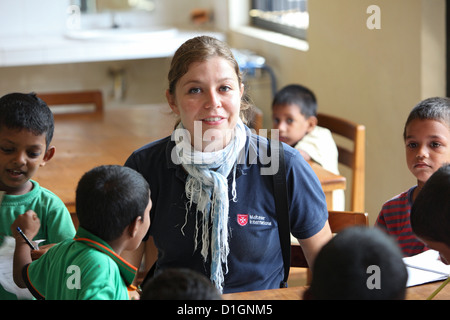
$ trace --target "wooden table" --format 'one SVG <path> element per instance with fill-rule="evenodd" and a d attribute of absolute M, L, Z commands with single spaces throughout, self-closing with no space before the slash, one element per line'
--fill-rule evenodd
<path fill-rule="evenodd" d="M 171 135 L 175 122 L 175 117 L 169 112 L 169 108 L 166 104 L 156 105 L 135 106 L 127 108 L 107 109 L 102 115 L 84 114 L 61 114 L 55 115 L 55 131 L 52 143 L 56 148 L 55 157 L 49 161 L 45 167 L 41 168 L 33 178 L 42 185 L 58 195 L 68 207 L 70 212 L 74 212 L 75 192 L 78 181 L 84 173 L 96 166 L 104 164 L 117 164 L 122 165 L 133 151 L 150 142 Z M 310 164 L 318 176 L 327 197 L 327 203 L 331 203 L 332 190 L 345 188 L 345 178 L 331 173 L 314 163 Z"/>
<path fill-rule="evenodd" d="M 33 179 L 59 196 L 72 212 L 75 201 L 75 192 L 78 181 L 84 173 L 96 166 L 106 164 L 123 164 L 133 151 L 150 142 L 168 136 L 172 132 L 175 121 L 174 117 L 168 112 L 169 107 L 165 105 L 147 105 L 127 108 L 106 110 L 102 115 L 82 114 L 61 114 L 55 115 L 55 131 L 52 143 L 57 149 L 54 158 L 49 161 L 46 166 L 39 170 Z"/>
<path fill-rule="evenodd" d="M 325 169 L 317 163 L 313 161 L 308 161 L 314 171 L 318 177 L 320 182 L 326 198 L 327 206 L 330 211 L 333 207 L 333 191 L 340 189 L 345 190 L 346 186 L 346 178 L 343 176 L 335 174 Z"/>
<path fill-rule="evenodd" d="M 299 287 L 294 287 L 278 289 L 232 293 L 223 295 L 224 300 L 302 300 L 304 293 L 308 286 L 301 286 Z M 412 287 L 406 288 L 406 300 L 425 300 L 442 284 L 442 280 L 438 282 L 435 282 Z M 450 285 L 447 285 L 435 296 L 433 300 L 450 300 Z"/>

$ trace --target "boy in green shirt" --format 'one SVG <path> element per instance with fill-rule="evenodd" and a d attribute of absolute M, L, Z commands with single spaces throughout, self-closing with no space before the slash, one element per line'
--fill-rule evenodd
<path fill-rule="evenodd" d="M 51 300 L 57 299 L 78 300 L 96 299 L 109 300 L 119 300 L 128 299 L 128 291 L 135 276 L 137 269 L 119 256 L 125 250 L 136 250 L 149 228 L 151 203 L 148 183 L 141 175 L 132 169 L 116 165 L 97 167 L 84 174 L 78 185 L 76 193 L 76 210 L 80 224 L 75 238 L 57 244 L 39 259 L 32 262 L 30 249 L 24 238 L 17 231 L 17 227 L 21 228 L 27 237 L 32 238 L 39 229 L 39 219 L 35 214 L 29 211 L 18 217 L 11 227 L 16 240 L 16 247 L 14 255 L 14 280 L 19 287 L 27 287 L 36 298 Z"/>
<path fill-rule="evenodd" d="M 0 207 L 0 245 L 2 247 L 5 237 L 12 236 L 10 226 L 19 215 L 31 209 L 43 223 L 35 239 L 46 239 L 42 244 L 51 244 L 60 242 L 75 235 L 75 230 L 69 213 L 63 202 L 54 194 L 31 179 L 38 169 L 44 166 L 53 156 L 55 152 L 55 147 L 50 145 L 53 136 L 54 126 L 53 114 L 47 105 L 34 94 L 11 93 L 0 98 L 0 199 L 3 194 Z M 9 299 L 13 300 L 18 298 L 12 278 L 2 280 L 7 282 L 8 287 L 0 286 L 0 300 Z M 43 250 L 33 252 L 38 256 L 44 252 Z"/>

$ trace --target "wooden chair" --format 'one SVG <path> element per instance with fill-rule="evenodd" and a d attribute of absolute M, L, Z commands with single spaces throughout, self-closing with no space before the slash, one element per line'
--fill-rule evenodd
<path fill-rule="evenodd" d="M 352 185 L 350 206 L 350 211 L 359 212 L 365 212 L 365 130 L 365 126 L 334 116 L 322 114 L 317 115 L 319 126 L 327 128 L 333 133 L 346 138 L 353 142 L 353 151 L 337 143 L 338 153 L 338 162 L 352 169 Z"/>
<path fill-rule="evenodd" d="M 332 233 L 337 233 L 345 228 L 358 225 L 363 226 L 369 226 L 369 221 L 367 213 L 344 211 L 329 211 L 329 217 L 328 219 Z M 299 244 L 291 244 L 291 267 L 310 268 L 305 257 L 302 249 Z M 308 269 L 307 283 L 310 283 L 311 279 L 311 274 Z"/>
<path fill-rule="evenodd" d="M 247 119 L 248 125 L 248 127 L 255 130 L 258 135 L 260 129 L 262 129 L 263 125 L 263 114 L 262 110 L 255 106 L 251 106 L 249 109 L 245 110 L 244 114 Z"/>
<path fill-rule="evenodd" d="M 49 107 L 65 106 L 66 107 L 76 105 L 83 105 L 90 104 L 94 105 L 94 109 L 86 108 L 69 109 L 63 113 L 82 113 L 103 114 L 103 96 L 101 91 L 97 90 L 92 90 L 90 91 L 69 92 L 49 93 L 37 93 L 38 97 L 45 101 Z"/>

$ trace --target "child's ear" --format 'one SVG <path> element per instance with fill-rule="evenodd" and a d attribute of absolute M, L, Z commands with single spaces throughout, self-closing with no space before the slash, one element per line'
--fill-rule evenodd
<path fill-rule="evenodd" d="M 131 238 L 134 238 L 137 234 L 139 230 L 139 226 L 141 222 L 142 224 L 142 217 L 138 216 L 137 218 L 132 221 L 128 227 L 128 233 Z"/>
<path fill-rule="evenodd" d="M 308 125 L 307 133 L 309 133 L 317 126 L 318 122 L 318 120 L 316 116 L 312 116 L 307 119 Z"/>
<path fill-rule="evenodd" d="M 45 165 L 46 163 L 52 159 L 55 153 L 56 148 L 53 146 L 49 146 L 49 147 L 46 152 L 43 158 L 43 160 L 40 165 L 40 167 L 46 166 Z"/>

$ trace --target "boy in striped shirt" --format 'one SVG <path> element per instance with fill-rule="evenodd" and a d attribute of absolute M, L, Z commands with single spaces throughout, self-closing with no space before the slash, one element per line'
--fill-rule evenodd
<path fill-rule="evenodd" d="M 418 194 L 429 177 L 444 164 L 450 162 L 450 98 L 445 98 L 436 97 L 424 100 L 414 107 L 409 116 L 406 122 L 403 133 L 406 150 L 406 160 L 408 168 L 417 180 L 417 185 L 396 196 L 384 204 L 376 221 L 376 225 L 394 237 L 405 256 L 411 256 L 422 252 L 428 249 L 425 244 L 416 237 L 411 228 L 410 217 L 411 207 Z"/>

